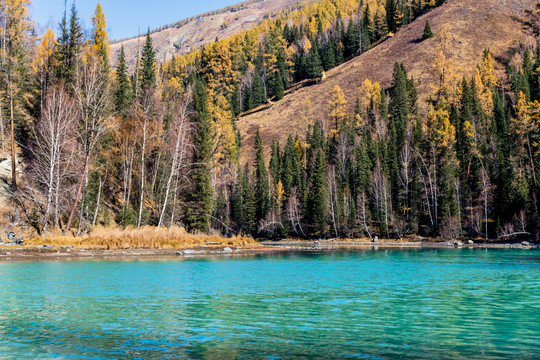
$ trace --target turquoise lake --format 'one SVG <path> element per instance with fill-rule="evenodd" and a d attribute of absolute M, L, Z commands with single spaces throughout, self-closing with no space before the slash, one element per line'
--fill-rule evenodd
<path fill-rule="evenodd" d="M 421 250 L 387 250 L 272 256 L 134 261 L 70 261 L 0 262 L 0 359 L 68 358 L 73 359 L 355 359 L 540 359 L 540 252 L 536 250 L 472 249 L 425 249 Z"/>

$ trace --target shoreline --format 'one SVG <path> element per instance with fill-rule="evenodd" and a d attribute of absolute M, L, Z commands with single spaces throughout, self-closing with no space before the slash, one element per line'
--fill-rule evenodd
<path fill-rule="evenodd" d="M 540 249 L 540 244 L 520 243 L 475 243 L 471 244 L 458 242 L 452 243 L 440 242 L 406 241 L 382 241 L 378 242 L 330 240 L 306 241 L 294 240 L 284 240 L 280 241 L 261 241 L 257 247 L 214 247 L 202 246 L 179 249 L 155 249 L 141 248 L 106 250 L 102 249 L 90 249 L 70 247 L 41 246 L 0 246 L 0 261 L 26 260 L 30 261 L 49 260 L 78 260 L 109 259 L 144 260 L 160 258 L 164 259 L 175 258 L 180 259 L 234 256 L 245 256 L 314 253 L 330 251 L 378 250 L 389 249 L 443 249 L 458 248 L 481 249 L 518 249 L 529 250 Z"/>

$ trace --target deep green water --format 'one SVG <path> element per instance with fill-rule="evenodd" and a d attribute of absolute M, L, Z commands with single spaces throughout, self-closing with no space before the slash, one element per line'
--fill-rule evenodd
<path fill-rule="evenodd" d="M 243 358 L 251 359 L 420 358 L 497 358 L 540 359 L 540 252 L 533 250 L 496 250 L 443 249 L 439 250 L 393 250 L 259 257 L 141 261 L 0 262 L 0 358 L 152 359 L 157 358 L 228 359 Z"/>

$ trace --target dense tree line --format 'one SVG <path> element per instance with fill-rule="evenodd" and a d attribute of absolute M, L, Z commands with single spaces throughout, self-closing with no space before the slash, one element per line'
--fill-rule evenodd
<path fill-rule="evenodd" d="M 442 48 L 434 65 L 433 90 L 426 103 L 419 101 L 415 83 L 401 63 L 394 64 L 392 85 L 388 90 L 366 78 L 355 99 L 347 99 L 337 85 L 328 96 L 327 112 L 305 120 L 309 126 L 306 134 L 290 134 L 285 144 L 257 135 L 254 145 L 244 144 L 236 127 L 236 115 L 272 97 L 279 99 L 290 84 L 314 76 L 367 49 L 371 42 L 382 38 L 381 27 L 390 32 L 439 2 L 408 2 L 387 0 L 381 11 L 377 1 L 322 1 L 302 6 L 253 30 L 217 42 L 165 64 L 157 64 L 150 31 L 138 56 L 136 69 L 129 71 L 123 49 L 119 54 L 114 72 L 109 63 L 109 47 L 103 8 L 97 6 L 87 39 L 74 5 L 66 11 L 59 25 L 58 40 L 50 29 L 36 42 L 28 12 L 29 0 L 12 0 L 1 11 L 1 147 L 24 156 L 23 181 L 17 186 L 17 161 L 13 155 L 12 189 L 25 220 L 41 234 L 55 229 L 83 233 L 97 224 L 127 226 L 183 226 L 190 231 L 218 231 L 225 235 L 238 234 L 273 237 L 402 237 L 412 235 L 452 238 L 463 237 L 506 238 L 538 234 L 537 192 L 540 161 L 540 86 L 537 71 L 540 67 L 540 57 L 536 49 L 528 48 L 513 53 L 501 81 L 496 74 L 493 56 L 486 49 L 481 64 L 463 79 Z M 239 152 L 253 154 L 253 163 L 241 164 Z M 354 114 L 348 111 L 350 101 L 356 103 Z M 270 157 L 265 157 L 265 146 L 271 146 Z"/>
<path fill-rule="evenodd" d="M 316 80 L 322 77 L 323 73 L 368 50 L 417 17 L 443 3 L 443 1 L 365 0 L 324 0 L 295 6 L 285 10 L 273 19 L 269 19 L 253 29 L 207 45 L 201 49 L 184 56 L 175 57 L 172 61 L 164 65 L 164 72 L 182 82 L 188 82 L 194 67 L 211 89 L 216 91 L 227 99 L 235 116 L 270 101 L 282 99 L 287 88 L 304 80 Z"/>

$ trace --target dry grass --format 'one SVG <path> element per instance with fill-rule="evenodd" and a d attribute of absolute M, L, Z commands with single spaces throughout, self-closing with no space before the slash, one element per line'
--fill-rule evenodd
<path fill-rule="evenodd" d="M 29 245 L 39 245 L 43 244 L 52 245 L 63 247 L 73 246 L 77 248 L 114 250 L 121 249 L 180 249 L 191 248 L 203 245 L 214 247 L 232 246 L 237 247 L 250 247 L 252 248 L 261 246 L 256 241 L 250 238 L 235 237 L 231 238 L 224 238 L 218 235 L 205 235 L 201 234 L 197 235 L 187 233 L 183 228 L 176 227 L 172 228 L 166 228 L 144 227 L 140 229 L 128 228 L 129 229 L 108 228 L 96 228 L 91 233 L 80 237 L 64 236 L 60 233 L 53 233 L 47 234 L 44 238 L 38 237 L 33 238 L 26 243 Z"/>
<path fill-rule="evenodd" d="M 258 126 L 265 145 L 265 154 L 269 153 L 272 139 L 277 138 L 283 144 L 290 133 L 297 132 L 302 138 L 305 134 L 306 124 L 299 120 L 304 116 L 303 105 L 307 100 L 311 101 L 311 117 L 313 121 L 327 119 L 329 97 L 335 85 L 339 85 L 348 99 L 349 112 L 353 112 L 361 84 L 367 78 L 380 83 L 385 89 L 391 86 L 393 65 L 396 61 L 404 63 L 410 75 L 414 77 L 421 100 L 426 100 L 432 90 L 430 85 L 434 80 L 434 65 L 441 47 L 440 37 L 445 31 L 448 35 L 446 52 L 448 57 L 452 58 L 461 75 L 467 75 L 481 61 L 484 49 L 489 49 L 498 61 L 507 57 L 509 50 L 521 44 L 531 42 L 530 29 L 527 23 L 527 11 L 534 10 L 537 0 L 449 0 L 444 4 L 418 19 L 399 31 L 396 36 L 375 47 L 366 53 L 326 73 L 326 79 L 320 84 L 300 89 L 277 102 L 270 108 L 242 118 L 238 123 L 245 149 L 252 148 Z M 420 41 L 426 21 L 429 21 L 435 35 L 432 39 Z M 255 157 L 252 151 L 242 151 L 242 163 Z M 498 70 L 502 70 L 502 65 L 499 61 Z"/>

